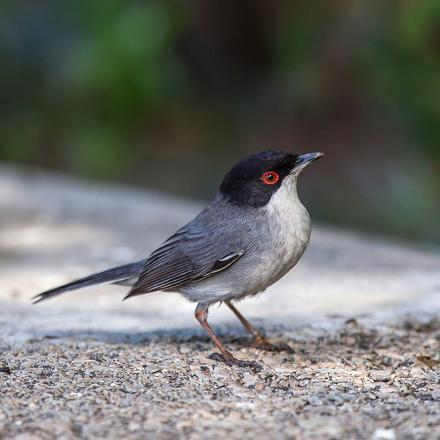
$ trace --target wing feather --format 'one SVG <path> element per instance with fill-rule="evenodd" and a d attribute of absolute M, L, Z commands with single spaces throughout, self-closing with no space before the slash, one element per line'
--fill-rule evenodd
<path fill-rule="evenodd" d="M 139 278 L 125 298 L 159 290 L 170 290 L 186 283 L 198 281 L 221 271 L 233 264 L 245 253 L 245 249 L 241 249 L 234 240 L 229 240 L 231 244 L 227 244 L 228 240 L 219 240 L 211 235 L 189 227 L 180 230 L 166 241 L 162 246 L 152 253 L 145 263 Z"/>

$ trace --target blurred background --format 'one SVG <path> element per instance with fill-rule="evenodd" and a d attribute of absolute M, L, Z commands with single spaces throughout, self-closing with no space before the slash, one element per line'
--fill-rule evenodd
<path fill-rule="evenodd" d="M 440 1 L 434 0 L 347 1 L 343 0 L 290 1 L 272 0 L 225 2 L 220 0 L 142 1 L 119 0 L 62 2 L 54 0 L 2 0 L 0 7 L 0 162 L 29 165 L 102 181 L 127 183 L 203 200 L 211 197 L 225 171 L 242 155 L 268 148 L 280 148 L 297 152 L 324 151 L 327 158 L 305 172 L 300 184 L 300 193 L 315 220 L 430 243 L 440 243 Z"/>

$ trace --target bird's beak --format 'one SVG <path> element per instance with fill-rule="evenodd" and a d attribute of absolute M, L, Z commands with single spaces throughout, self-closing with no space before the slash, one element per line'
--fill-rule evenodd
<path fill-rule="evenodd" d="M 295 162 L 295 166 L 293 170 L 295 172 L 297 172 L 303 169 L 310 164 L 315 161 L 324 156 L 325 155 L 321 152 L 312 152 L 314 153 L 309 153 L 301 155 L 298 156 Z"/>

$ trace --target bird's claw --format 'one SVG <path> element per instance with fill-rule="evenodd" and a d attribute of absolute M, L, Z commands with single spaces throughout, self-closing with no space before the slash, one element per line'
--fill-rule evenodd
<path fill-rule="evenodd" d="M 252 342 L 252 347 L 266 351 L 273 352 L 285 352 L 289 354 L 293 354 L 295 352 L 294 351 L 288 344 L 284 343 L 273 344 L 270 341 L 263 337 L 256 337 Z"/>
<path fill-rule="evenodd" d="M 239 360 L 231 355 L 223 355 L 219 353 L 214 352 L 209 355 L 210 359 L 215 361 L 222 362 L 229 366 L 237 366 L 243 368 L 249 368 L 255 372 L 261 371 L 263 367 L 258 363 L 254 361 Z"/>

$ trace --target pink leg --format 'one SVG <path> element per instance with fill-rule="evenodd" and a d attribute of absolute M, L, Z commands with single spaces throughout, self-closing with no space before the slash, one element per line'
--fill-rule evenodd
<path fill-rule="evenodd" d="M 228 351 L 220 340 L 215 334 L 213 330 L 209 324 L 207 320 L 208 314 L 208 310 L 209 306 L 201 304 L 198 304 L 195 311 L 195 317 L 211 338 L 221 353 L 212 353 L 209 357 L 211 359 L 223 362 L 230 366 L 236 365 L 242 367 L 249 367 L 254 370 L 259 371 L 263 368 L 256 361 L 245 361 L 237 359 Z"/>

